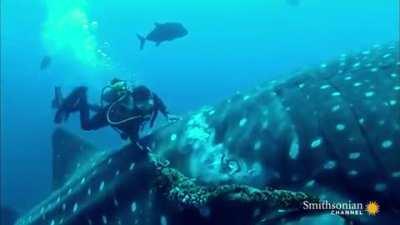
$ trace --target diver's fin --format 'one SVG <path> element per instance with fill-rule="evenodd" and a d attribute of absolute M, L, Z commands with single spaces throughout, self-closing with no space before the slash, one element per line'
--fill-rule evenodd
<path fill-rule="evenodd" d="M 87 88 L 83 86 L 75 88 L 66 98 L 63 98 L 57 109 L 54 121 L 57 124 L 61 123 L 67 120 L 69 116 L 70 113 L 74 112 L 79 111 L 81 107 L 81 103 L 83 98 L 86 98 L 86 94 Z M 59 94 L 61 95 L 61 91 Z"/>
<path fill-rule="evenodd" d="M 146 38 L 138 34 L 137 35 L 137 36 L 140 42 L 140 50 L 143 50 L 146 40 Z"/>
<path fill-rule="evenodd" d="M 77 171 L 84 172 L 83 170 L 87 167 L 86 164 L 91 163 L 90 159 L 91 159 L 98 154 L 101 154 L 101 151 L 97 149 L 94 145 L 85 141 L 81 138 L 70 133 L 63 129 L 59 128 L 54 131 L 52 138 L 53 158 L 52 162 L 53 176 L 52 184 L 54 189 L 60 188 L 63 184 L 67 182 L 70 177 Z"/>

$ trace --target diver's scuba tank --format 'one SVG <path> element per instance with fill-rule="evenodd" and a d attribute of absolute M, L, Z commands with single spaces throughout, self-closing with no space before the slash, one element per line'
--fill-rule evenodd
<path fill-rule="evenodd" d="M 101 106 L 104 106 L 104 102 L 108 102 L 106 103 L 111 104 L 113 103 L 129 92 L 129 86 L 127 81 L 120 80 L 115 78 L 111 81 L 109 85 L 106 86 L 102 89 L 100 103 L 101 101 Z"/>
<path fill-rule="evenodd" d="M 110 84 L 103 88 L 101 96 L 101 104 L 103 108 L 106 101 L 109 105 L 109 106 L 106 112 L 107 121 L 110 125 L 115 126 L 121 125 L 125 123 L 133 120 L 138 119 L 143 117 L 142 115 L 132 116 L 125 118 L 112 118 L 111 114 L 115 111 L 119 110 L 115 107 L 124 107 L 129 108 L 125 102 L 134 101 L 130 97 L 132 93 L 129 87 L 130 86 L 127 81 L 117 79 L 113 79 Z M 133 111 L 134 102 L 130 102 L 132 109 Z"/>

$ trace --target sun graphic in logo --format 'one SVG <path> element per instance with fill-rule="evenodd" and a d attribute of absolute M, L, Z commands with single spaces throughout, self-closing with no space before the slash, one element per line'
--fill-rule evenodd
<path fill-rule="evenodd" d="M 366 206 L 366 210 L 369 215 L 374 216 L 378 214 L 380 210 L 380 208 L 379 204 L 375 201 L 370 201 Z"/>

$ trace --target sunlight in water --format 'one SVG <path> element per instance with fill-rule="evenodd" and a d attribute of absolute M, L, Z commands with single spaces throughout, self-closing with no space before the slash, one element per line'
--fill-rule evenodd
<path fill-rule="evenodd" d="M 108 59 L 108 56 L 99 48 L 99 44 L 96 36 L 96 32 L 98 25 L 96 21 L 90 21 L 87 14 L 88 5 L 86 0 L 45 0 L 47 11 L 47 18 L 43 28 L 43 39 L 48 51 L 52 54 L 63 54 L 70 55 L 83 64 L 93 67 L 100 67 L 105 66 Z"/>

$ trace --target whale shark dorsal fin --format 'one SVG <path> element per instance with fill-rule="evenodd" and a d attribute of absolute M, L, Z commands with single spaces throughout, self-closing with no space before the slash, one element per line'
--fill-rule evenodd
<path fill-rule="evenodd" d="M 162 25 L 161 23 L 157 22 L 154 23 L 155 27 L 158 27 Z"/>
<path fill-rule="evenodd" d="M 52 140 L 52 150 L 53 154 L 52 158 L 53 182 L 52 180 L 53 189 L 57 189 L 61 187 L 76 171 L 80 169 L 79 167 L 85 163 L 88 159 L 97 154 L 101 152 L 96 146 L 69 132 L 61 128 L 57 128 L 53 133 Z"/>

